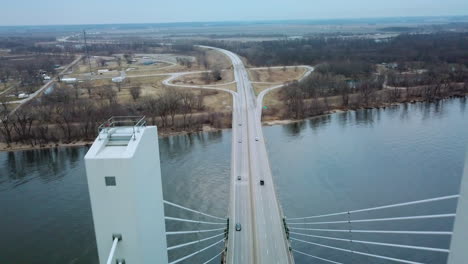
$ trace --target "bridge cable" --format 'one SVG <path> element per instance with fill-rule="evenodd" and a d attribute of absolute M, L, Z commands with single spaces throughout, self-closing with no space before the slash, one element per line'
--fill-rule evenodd
<path fill-rule="evenodd" d="M 220 252 L 213 257 L 207 261 L 202 264 L 208 264 L 209 263 L 219 256 L 224 252 L 224 250 Z"/>
<path fill-rule="evenodd" d="M 317 243 L 315 243 L 294 238 L 290 238 L 292 240 L 313 245 L 328 248 L 337 250 L 345 252 L 350 252 L 356 254 L 372 257 L 378 258 L 380 259 L 389 260 L 402 263 L 411 264 L 424 264 L 424 263 L 407 260 L 395 258 L 379 255 L 373 254 L 357 251 L 345 249 L 344 248 L 334 247 Z"/>
<path fill-rule="evenodd" d="M 224 241 L 224 239 L 222 239 L 206 247 L 191 254 L 185 256 L 169 263 L 170 264 L 175 264 L 180 262 L 191 257 L 208 249 Z"/>
<path fill-rule="evenodd" d="M 292 249 L 292 251 L 296 252 L 303 255 L 314 258 L 320 260 L 331 263 L 336 264 L 343 264 L 345 263 L 339 262 L 338 262 L 327 259 L 322 258 L 308 254 L 298 250 Z"/>
<path fill-rule="evenodd" d="M 113 240 L 112 246 L 106 263 L 109 264 L 111 264 L 114 256 L 117 244 L 119 242 L 119 238 L 117 237 L 116 236 Z"/>
<path fill-rule="evenodd" d="M 192 220 L 188 219 L 180 218 L 165 216 L 164 218 L 167 220 L 178 221 L 194 223 L 209 224 L 219 224 L 226 225 L 226 223 L 224 222 L 214 222 L 200 221 Z"/>
<path fill-rule="evenodd" d="M 168 205 L 172 206 L 188 211 L 195 213 L 196 213 L 209 217 L 216 219 L 222 220 L 226 220 L 226 218 L 219 217 L 204 213 L 188 208 L 168 201 L 166 201 L 164 199 L 163 203 Z"/>
<path fill-rule="evenodd" d="M 448 195 L 450 196 L 445 196 L 427 199 L 408 202 L 402 203 L 393 204 L 382 206 L 368 208 L 350 211 L 320 215 L 304 217 L 291 218 L 287 218 L 287 221 L 308 219 L 325 217 L 343 215 L 350 213 L 350 214 L 378 210 L 397 207 L 412 205 L 425 203 L 439 201 L 459 198 L 460 195 Z"/>
<path fill-rule="evenodd" d="M 437 248 L 428 247 L 416 246 L 399 244 L 387 243 L 368 241 L 359 240 L 345 239 L 332 237 L 322 236 L 312 235 L 293 232 L 289 233 L 297 235 L 310 237 L 315 238 L 325 239 L 339 241 L 344 241 L 346 242 L 366 244 L 373 245 L 384 246 L 401 248 L 412 249 L 423 250 L 427 251 L 438 252 L 448 253 L 451 251 L 447 249 Z"/>
<path fill-rule="evenodd" d="M 307 225 L 324 224 L 334 224 L 353 223 L 368 222 L 389 221 L 403 220 L 422 219 L 443 218 L 451 217 L 455 217 L 457 215 L 455 214 L 435 214 L 433 215 L 409 216 L 401 217 L 382 218 L 366 219 L 353 220 L 341 221 L 316 222 L 304 222 L 292 223 L 288 223 L 288 225 L 304 225 L 309 224 Z"/>
<path fill-rule="evenodd" d="M 225 232 L 218 234 L 210 237 L 189 242 L 173 246 L 167 248 L 168 251 L 179 248 L 195 244 L 205 241 L 210 240 L 214 238 L 218 237 L 225 234 L 223 233 Z"/>
<path fill-rule="evenodd" d="M 290 230 L 301 230 L 308 231 L 329 232 L 342 232 L 349 233 L 347 232 L 356 233 L 371 233 L 392 234 L 406 234 L 427 235 L 452 235 L 453 233 L 454 232 L 438 231 L 421 231 L 391 230 L 358 230 L 350 229 L 352 230 L 344 229 L 321 229 L 305 228 L 301 228 L 289 227 Z"/>
<path fill-rule="evenodd" d="M 215 229 L 211 229 L 201 230 L 197 230 L 179 231 L 172 231 L 166 232 L 166 235 L 172 235 L 189 234 L 199 233 L 208 232 L 212 232 L 216 231 L 225 230 L 225 228 L 219 228 Z"/>

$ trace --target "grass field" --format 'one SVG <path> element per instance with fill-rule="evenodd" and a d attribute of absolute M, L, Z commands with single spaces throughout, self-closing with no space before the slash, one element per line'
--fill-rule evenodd
<path fill-rule="evenodd" d="M 178 84 L 197 85 L 214 85 L 225 84 L 234 81 L 233 71 L 231 70 L 225 70 L 220 73 L 222 74 L 221 75 L 222 79 L 218 81 L 205 81 L 203 77 L 204 73 L 189 74 L 181 76 L 181 77 L 174 80 L 173 81 L 174 84 Z"/>
<path fill-rule="evenodd" d="M 291 67 L 293 68 L 287 67 L 289 68 L 281 68 L 259 69 L 248 69 L 249 77 L 252 82 L 261 82 L 278 83 L 282 83 L 299 79 L 304 73 L 305 73 L 306 69 L 302 67 Z"/>

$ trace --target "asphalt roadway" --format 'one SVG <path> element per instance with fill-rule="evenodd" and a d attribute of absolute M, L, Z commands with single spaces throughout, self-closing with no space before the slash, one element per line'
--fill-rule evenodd
<path fill-rule="evenodd" d="M 228 247 L 227 262 L 239 264 L 256 263 L 269 264 L 276 263 L 281 264 L 294 263 L 292 255 L 289 251 L 289 247 L 283 227 L 281 209 L 276 195 L 261 125 L 261 100 L 258 102 L 242 60 L 235 54 L 226 50 L 209 47 L 204 47 L 219 51 L 229 57 L 233 64 L 235 79 L 237 83 L 237 94 L 234 98 L 233 115 L 232 161 L 230 209 L 230 225 Z M 238 223 L 242 225 L 241 231 L 236 231 L 234 226 Z M 260 180 L 264 181 L 264 186 L 260 185 Z"/>

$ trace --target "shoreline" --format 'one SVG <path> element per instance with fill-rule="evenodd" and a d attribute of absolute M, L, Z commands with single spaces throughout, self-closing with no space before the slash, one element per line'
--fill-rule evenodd
<path fill-rule="evenodd" d="M 82 140 L 84 141 L 79 141 L 68 143 L 53 143 L 43 144 L 32 146 L 29 144 L 24 144 L 14 143 L 9 147 L 7 147 L 7 144 L 0 142 L 0 152 L 11 152 L 31 150 L 36 150 L 51 149 L 65 147 L 74 147 L 91 146 L 95 141 L 90 141 Z M 170 131 L 172 132 L 163 131 L 158 133 L 158 139 L 170 137 L 174 136 L 187 135 L 193 133 L 216 132 L 224 130 L 229 130 L 232 128 L 221 128 L 205 127 L 201 130 L 197 130 L 185 131 L 187 130 L 179 131 Z"/>
<path fill-rule="evenodd" d="M 325 113 L 307 117 L 300 119 L 274 119 L 266 121 L 262 121 L 262 126 L 269 126 L 284 125 L 301 122 L 315 118 L 334 114 L 367 109 L 378 109 L 407 104 L 412 104 L 426 102 L 430 102 L 423 100 L 413 100 L 409 101 L 389 103 L 383 103 L 380 105 L 370 107 L 348 108 L 344 109 L 340 108 L 332 109 Z M 10 152 L 30 150 L 37 150 L 58 148 L 65 147 L 78 147 L 92 145 L 94 141 L 88 141 L 79 141 L 68 143 L 51 143 L 33 146 L 26 144 L 20 144 L 14 143 L 8 148 L 5 143 L 0 143 L 0 152 Z M 205 126 L 201 129 L 188 131 L 184 130 L 180 131 L 158 131 L 158 138 L 165 138 L 173 136 L 186 135 L 193 133 L 208 132 L 215 132 L 232 129 L 231 127 L 227 128 L 216 128 L 209 126 Z M 464 96 L 441 98 L 430 103 L 436 102 L 441 100 L 461 98 L 467 98 L 468 94 Z"/>
<path fill-rule="evenodd" d="M 324 113 L 316 115 L 306 117 L 299 119 L 274 119 L 266 121 L 262 121 L 262 126 L 270 126 L 291 124 L 329 115 L 340 113 L 350 112 L 360 110 L 364 110 L 385 109 L 389 107 L 398 106 L 406 104 L 410 104 L 423 103 L 425 102 L 430 103 L 434 103 L 443 100 L 462 98 L 468 98 L 468 94 L 462 96 L 451 96 L 437 99 L 433 101 L 427 101 L 423 99 L 415 99 L 407 101 L 388 103 L 382 103 L 378 105 L 367 107 L 360 107 L 354 108 L 350 107 L 344 108 L 334 108 Z"/>

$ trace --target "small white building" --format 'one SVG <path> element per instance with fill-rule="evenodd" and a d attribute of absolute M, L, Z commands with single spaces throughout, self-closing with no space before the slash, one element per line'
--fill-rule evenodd
<path fill-rule="evenodd" d="M 29 97 L 29 94 L 24 93 L 20 93 L 18 96 L 19 99 L 24 99 Z"/>
<path fill-rule="evenodd" d="M 98 72 L 98 74 L 101 74 L 106 73 L 110 71 L 109 69 L 99 69 Z"/>
<path fill-rule="evenodd" d="M 68 84 L 76 83 L 77 82 L 77 78 L 62 78 L 61 81 Z"/>
<path fill-rule="evenodd" d="M 116 77 L 112 78 L 112 82 L 117 83 L 121 83 L 127 78 L 124 76 L 118 76 L 120 77 Z"/>

